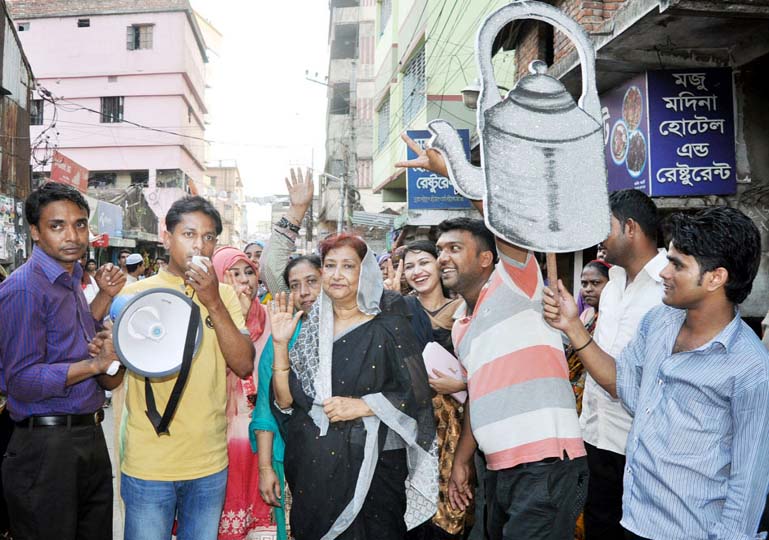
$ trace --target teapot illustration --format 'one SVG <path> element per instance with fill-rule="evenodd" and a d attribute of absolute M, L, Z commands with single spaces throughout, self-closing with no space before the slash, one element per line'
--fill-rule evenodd
<path fill-rule="evenodd" d="M 481 78 L 481 89 L 478 102 L 477 122 L 480 139 L 481 168 L 467 162 L 458 133 L 444 120 L 432 120 L 427 127 L 433 135 L 429 144 L 444 156 L 451 179 L 459 193 L 470 199 L 483 199 L 486 225 L 494 232 L 519 247 L 546 252 L 570 252 L 593 246 L 607 237 L 610 226 L 602 120 L 595 79 L 595 52 L 586 32 L 579 24 L 552 6 L 536 1 L 523 0 L 506 5 L 488 16 L 479 29 L 476 42 L 476 58 Z M 510 22 L 519 19 L 534 19 L 549 23 L 567 35 L 576 46 L 580 58 L 582 78 L 582 92 L 578 106 L 560 81 L 546 74 L 546 63 L 536 60 L 529 65 L 529 72 L 502 100 L 495 80 L 491 61 L 493 41 L 501 29 Z"/>

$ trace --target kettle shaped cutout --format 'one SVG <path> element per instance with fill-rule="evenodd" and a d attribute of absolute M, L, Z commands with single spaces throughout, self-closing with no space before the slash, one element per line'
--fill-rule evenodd
<path fill-rule="evenodd" d="M 586 32 L 579 24 L 552 6 L 536 1 L 525 0 L 508 4 L 488 16 L 479 29 L 476 42 L 476 57 L 481 78 L 481 89 L 478 101 L 477 122 L 480 139 L 481 168 L 476 167 L 467 162 L 458 133 L 444 120 L 434 120 L 427 125 L 433 136 L 428 144 L 443 154 L 452 181 L 458 192 L 470 199 L 483 199 L 485 224 L 496 234 L 520 247 L 543 252 L 570 252 L 596 245 L 607 237 L 610 226 L 603 130 L 595 78 L 595 52 Z M 582 75 L 582 94 L 577 105 L 560 81 L 546 74 L 547 66 L 541 61 L 532 61 L 526 74 L 502 100 L 495 80 L 491 61 L 492 44 L 499 31 L 510 22 L 519 19 L 534 19 L 549 23 L 567 35 L 576 46 L 580 59 Z"/>

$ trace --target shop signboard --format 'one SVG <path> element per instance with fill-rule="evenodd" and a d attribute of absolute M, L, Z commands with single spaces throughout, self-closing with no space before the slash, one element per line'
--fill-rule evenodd
<path fill-rule="evenodd" d="M 471 202 L 456 192 L 450 179 L 420 168 L 409 168 L 407 172 L 407 197 L 409 210 L 420 209 L 466 209 L 471 207 Z M 432 136 L 428 130 L 408 130 L 407 135 L 423 148 Z M 468 161 L 470 158 L 470 136 L 468 128 L 458 130 Z M 407 146 L 407 159 L 411 160 L 417 157 L 416 153 Z"/>
<path fill-rule="evenodd" d="M 692 196 L 733 194 L 736 190 L 735 144 L 732 71 L 728 68 L 681 69 L 649 71 L 602 95 L 607 167 L 610 191 L 628 188 L 640 189 L 651 196 Z"/>
<path fill-rule="evenodd" d="M 123 237 L 123 214 L 121 206 L 99 200 L 97 205 L 96 212 L 98 233 L 102 234 L 106 234 L 112 237 Z"/>
<path fill-rule="evenodd" d="M 50 175 L 51 181 L 68 184 L 74 187 L 83 193 L 86 193 L 88 189 L 88 179 L 89 175 L 88 170 L 62 154 L 58 151 L 54 151 L 52 159 Z"/>

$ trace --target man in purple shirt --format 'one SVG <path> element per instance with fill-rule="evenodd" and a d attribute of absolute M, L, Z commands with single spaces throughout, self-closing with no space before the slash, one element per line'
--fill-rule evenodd
<path fill-rule="evenodd" d="M 125 278 L 116 267 L 103 268 L 97 276 L 100 291 L 90 310 L 80 285 L 83 270 L 78 261 L 88 246 L 88 204 L 79 192 L 62 184 L 48 183 L 31 193 L 25 204 L 25 213 L 35 245 L 31 258 L 0 285 L 0 312 L 3 316 L 0 337 L 0 388 L 8 397 L 8 408 L 15 427 L 2 467 L 4 494 L 8 504 L 12 536 L 18 540 L 73 540 L 80 538 L 99 540 L 112 538 L 112 481 L 110 461 L 101 425 L 104 391 L 119 384 L 124 370 L 111 378 L 105 373 L 116 357 L 108 332 L 96 333 L 96 328 L 109 306 L 111 299 L 123 286 Z"/>

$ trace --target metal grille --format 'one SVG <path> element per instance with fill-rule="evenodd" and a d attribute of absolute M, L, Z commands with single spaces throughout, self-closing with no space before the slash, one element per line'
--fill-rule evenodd
<path fill-rule="evenodd" d="M 389 138 L 390 128 L 390 97 L 388 94 L 384 99 L 383 103 L 377 111 L 377 149 L 380 150 L 385 146 Z"/>
<path fill-rule="evenodd" d="M 413 57 L 405 69 L 403 76 L 403 115 L 402 124 L 405 128 L 422 109 L 426 105 L 425 82 L 425 54 L 423 46 Z"/>
<path fill-rule="evenodd" d="M 30 116 L 30 125 L 42 125 L 44 117 L 44 101 L 40 99 L 31 99 Z"/>
<path fill-rule="evenodd" d="M 123 121 L 124 97 L 101 97 L 101 123 L 118 123 Z"/>
<path fill-rule="evenodd" d="M 152 49 L 153 45 L 153 25 L 132 25 L 127 27 L 126 43 L 128 50 L 148 49 Z"/>

